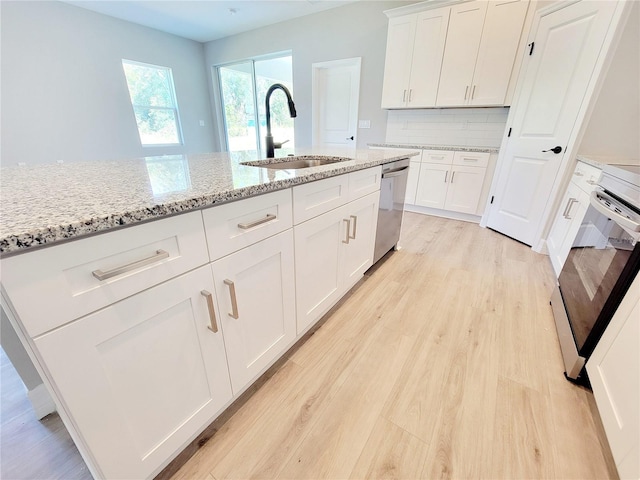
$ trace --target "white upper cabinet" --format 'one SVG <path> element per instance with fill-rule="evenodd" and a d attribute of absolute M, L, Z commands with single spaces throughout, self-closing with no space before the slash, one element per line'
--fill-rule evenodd
<path fill-rule="evenodd" d="M 451 12 L 440 78 L 436 104 L 442 107 L 503 105 L 505 100 L 528 6 L 528 0 L 501 1 L 473 1 L 451 7 Z"/>
<path fill-rule="evenodd" d="M 392 18 L 389 22 L 382 101 L 382 108 L 415 108 L 435 106 L 438 87 L 440 67 L 442 61 L 450 9 L 448 7 Z"/>

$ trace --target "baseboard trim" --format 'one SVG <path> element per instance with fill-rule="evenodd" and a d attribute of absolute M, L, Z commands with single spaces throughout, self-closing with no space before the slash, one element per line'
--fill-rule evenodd
<path fill-rule="evenodd" d="M 474 215 L 463 213 L 446 210 L 437 209 L 415 205 L 405 204 L 404 210 L 410 212 L 423 214 L 458 220 L 474 223 L 479 223 L 481 219 L 481 216 Z"/>
<path fill-rule="evenodd" d="M 35 414 L 38 419 L 41 419 L 50 414 L 56 411 L 55 403 L 43 383 L 39 385 L 27 392 L 28 397 Z"/>

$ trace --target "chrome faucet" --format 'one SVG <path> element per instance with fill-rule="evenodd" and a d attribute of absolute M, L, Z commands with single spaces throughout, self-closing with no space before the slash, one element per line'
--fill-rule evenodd
<path fill-rule="evenodd" d="M 287 98 L 290 115 L 293 119 L 297 114 L 295 108 L 295 106 L 289 91 L 284 85 L 277 83 L 270 86 L 266 94 L 265 104 L 266 108 L 266 127 L 267 131 L 265 139 L 266 145 L 266 154 L 267 158 L 274 158 L 274 150 L 282 147 L 283 144 L 290 140 L 285 140 L 284 142 L 276 143 L 274 141 L 271 133 L 270 98 L 272 93 L 277 89 L 282 89 Z"/>

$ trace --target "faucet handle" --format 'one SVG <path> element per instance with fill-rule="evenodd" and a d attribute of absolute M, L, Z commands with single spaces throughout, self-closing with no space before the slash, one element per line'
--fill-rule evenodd
<path fill-rule="evenodd" d="M 288 139 L 282 142 L 274 142 L 274 149 L 277 149 L 282 148 L 282 145 L 290 141 Z"/>

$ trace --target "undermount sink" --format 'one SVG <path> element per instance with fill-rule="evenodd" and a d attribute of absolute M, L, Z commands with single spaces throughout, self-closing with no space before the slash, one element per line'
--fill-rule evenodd
<path fill-rule="evenodd" d="M 322 156 L 298 156 L 294 157 L 291 157 L 245 162 L 243 162 L 242 165 L 273 169 L 298 169 L 321 166 L 351 160 L 351 159 L 342 157 Z"/>

